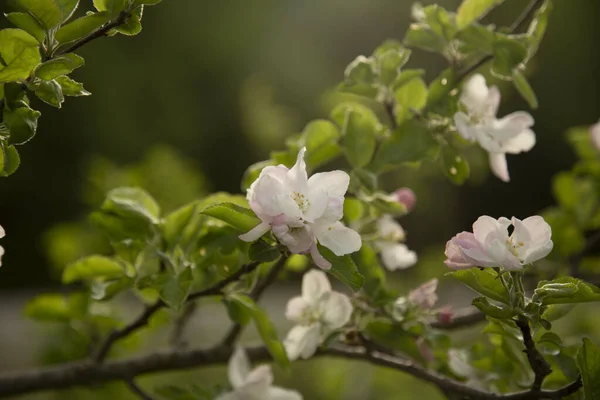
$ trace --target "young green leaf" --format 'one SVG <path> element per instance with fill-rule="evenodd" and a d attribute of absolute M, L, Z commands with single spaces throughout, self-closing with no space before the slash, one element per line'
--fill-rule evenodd
<path fill-rule="evenodd" d="M 0 65 L 0 83 L 11 82 L 16 82 L 27 79 L 32 71 L 41 61 L 41 57 L 39 51 L 39 44 L 35 38 L 23 30 L 13 28 L 0 30 L 0 55 L 3 62 Z"/>
<path fill-rule="evenodd" d="M 375 342 L 382 345 L 404 353 L 412 359 L 423 360 L 423 356 L 418 347 L 415 335 L 408 332 L 400 325 L 385 319 L 378 318 L 369 322 L 365 329 L 364 333 Z"/>
<path fill-rule="evenodd" d="M 279 258 L 280 252 L 277 246 L 273 246 L 269 245 L 265 242 L 262 239 L 251 244 L 248 255 L 251 260 L 265 262 L 269 262 L 274 261 Z"/>
<path fill-rule="evenodd" d="M 101 12 L 105 11 L 111 14 L 111 15 L 115 15 L 119 13 L 124 10 L 127 4 L 127 0 L 93 0 L 93 4 L 96 9 Z"/>
<path fill-rule="evenodd" d="M 35 91 L 36 96 L 43 101 L 48 104 L 57 108 L 61 108 L 61 106 L 64 101 L 64 97 L 61 86 L 54 80 L 48 81 L 41 81 L 39 85 Z"/>
<path fill-rule="evenodd" d="M 350 106 L 344 104 L 338 107 L 344 107 L 345 113 L 344 121 L 342 127 L 343 140 L 345 153 L 347 159 L 354 168 L 360 168 L 366 166 L 370 161 L 374 153 L 376 144 L 376 134 L 378 123 L 377 119 L 373 118 L 373 114 L 363 112 L 359 109 L 355 109 Z M 332 113 L 334 114 L 339 111 L 335 110 Z"/>
<path fill-rule="evenodd" d="M 600 398 L 600 350 L 591 340 L 587 339 L 583 339 L 583 344 L 577 354 L 577 364 L 580 370 L 583 384 L 583 392 L 586 400 L 591 400 Z"/>
<path fill-rule="evenodd" d="M 107 12 L 97 12 L 99 13 L 94 13 L 83 16 L 67 24 L 60 27 L 55 34 L 55 39 L 61 44 L 68 43 L 82 38 L 92 33 L 111 19 L 111 15 Z"/>
<path fill-rule="evenodd" d="M 491 304 L 486 297 L 478 297 L 472 301 L 472 305 L 477 308 L 485 314 L 494 318 L 501 319 L 511 319 L 515 315 L 515 311 L 510 308 L 502 306 L 501 307 Z"/>
<path fill-rule="evenodd" d="M 66 53 L 68 54 L 63 54 L 43 63 L 36 68 L 35 76 L 46 81 L 52 80 L 62 75 L 66 75 L 70 73 L 75 69 L 84 65 L 84 59 L 81 57 L 73 53 Z"/>
<path fill-rule="evenodd" d="M 349 255 L 341 256 L 337 256 L 327 248 L 319 245 L 318 247 L 319 251 L 332 265 L 331 269 L 327 272 L 335 277 L 355 292 L 361 289 L 365 280 L 364 276 L 359 272 L 357 266 Z"/>
<path fill-rule="evenodd" d="M 534 91 L 531 87 L 525 76 L 518 70 L 513 70 L 513 82 L 516 88 L 523 98 L 528 102 L 530 107 L 534 109 L 538 108 L 538 101 Z"/>
<path fill-rule="evenodd" d="M 162 275 L 158 281 L 159 293 L 162 300 L 170 307 L 178 311 L 189 295 L 193 278 L 191 268 L 185 268 L 178 274 L 171 272 L 167 272 L 163 275 Z"/>
<path fill-rule="evenodd" d="M 40 44 L 44 42 L 45 36 L 44 30 L 33 16 L 27 13 L 17 12 L 14 12 L 6 14 L 7 19 L 19 28 L 24 30 L 36 39 Z"/>
<path fill-rule="evenodd" d="M 392 90 L 396 90 L 400 88 L 414 79 L 421 78 L 424 74 L 426 70 L 420 69 L 408 69 L 401 72 L 395 80 L 391 86 Z"/>
<path fill-rule="evenodd" d="M 553 304 L 579 303 L 600 301 L 600 288 L 576 278 L 570 277 L 560 277 L 549 281 L 541 281 L 535 290 L 534 294 L 533 301 L 540 301 L 543 306 Z"/>
<path fill-rule="evenodd" d="M 101 208 L 105 212 L 113 213 L 124 218 L 140 218 L 147 221 L 152 224 L 158 224 L 160 217 L 160 207 L 152 197 L 144 189 L 133 187 L 122 187 L 111 190 L 108 194 Z"/>
<path fill-rule="evenodd" d="M 55 80 L 61 87 L 64 96 L 88 96 L 92 94 L 83 88 L 83 84 L 75 81 L 66 76 L 58 76 Z"/>
<path fill-rule="evenodd" d="M 108 257 L 97 255 L 86 257 L 68 265 L 63 272 L 62 281 L 66 284 L 81 280 L 87 280 L 97 278 L 101 278 L 105 280 L 121 278 L 125 275 L 125 272 L 122 264 L 114 259 Z"/>
<path fill-rule="evenodd" d="M 142 29 L 141 21 L 143 13 L 143 5 L 140 5 L 126 18 L 124 24 L 120 25 L 116 28 L 117 32 L 128 36 L 132 36 L 136 35 L 140 33 Z"/>
<path fill-rule="evenodd" d="M 227 223 L 242 232 L 248 232 L 261 222 L 260 221 L 251 210 L 232 203 L 222 203 L 205 208 L 202 213 Z"/>
<path fill-rule="evenodd" d="M 40 295 L 29 301 L 25 308 L 24 312 L 27 317 L 41 321 L 68 321 L 72 315 L 69 303 L 63 295 L 55 294 L 43 294 L 45 295 Z"/>
<path fill-rule="evenodd" d="M 10 132 L 9 143 L 19 145 L 23 144 L 30 140 L 36 134 L 38 117 L 42 114 L 41 113 L 26 106 L 12 109 L 5 108 L 3 114 L 3 121 Z"/>
<path fill-rule="evenodd" d="M 456 20 L 458 29 L 462 30 L 473 22 L 481 18 L 493 7 L 503 2 L 503 0 L 463 0 L 457 11 Z"/>
<path fill-rule="evenodd" d="M 500 37 L 494 42 L 493 47 L 494 60 L 492 66 L 492 72 L 501 77 L 507 79 L 511 79 L 514 71 L 527 57 L 527 49 L 519 41 L 505 37 Z"/>
<path fill-rule="evenodd" d="M 498 275 L 492 270 L 488 268 L 479 269 L 475 268 L 456 271 L 446 273 L 446 276 L 451 276 L 460 281 L 467 286 L 477 292 L 489 298 L 506 304 L 510 304 L 510 298 L 509 294 L 504 287 Z"/>
<path fill-rule="evenodd" d="M 338 143 L 341 136 L 340 132 L 336 125 L 327 120 L 316 120 L 309 123 L 304 129 L 302 133 L 302 137 L 306 148 L 305 160 L 309 169 L 316 168 L 321 165 L 333 160 L 341 153 L 341 148 Z"/>
<path fill-rule="evenodd" d="M 411 114 L 411 110 L 420 110 L 427 104 L 428 92 L 427 86 L 421 77 L 412 79 L 395 90 L 394 95 L 397 105 L 397 114 L 396 119 L 401 122 L 409 118 Z"/>
<path fill-rule="evenodd" d="M 80 0 L 16 0 L 17 5 L 35 17 L 37 21 L 39 21 L 46 30 L 52 29 L 69 19 L 77 7 Z"/>
<path fill-rule="evenodd" d="M 20 158 L 19 154 L 14 145 L 7 146 L 3 142 L 0 146 L 1 147 L 0 156 L 0 176 L 6 177 L 12 175 L 18 168 L 20 164 Z"/>

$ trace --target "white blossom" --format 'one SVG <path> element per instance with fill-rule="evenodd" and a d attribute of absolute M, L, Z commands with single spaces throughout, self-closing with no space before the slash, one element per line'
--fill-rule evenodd
<path fill-rule="evenodd" d="M 501 95 L 496 85 L 488 88 L 483 75 L 475 74 L 464 85 L 460 100 L 466 109 L 467 113 L 457 112 L 454 116 L 455 125 L 459 133 L 466 139 L 473 142 L 477 141 L 489 154 L 490 167 L 494 174 L 503 181 L 507 182 L 510 180 L 505 153 L 516 154 L 531 150 L 535 144 L 536 140 L 535 134 L 530 128 L 534 123 L 534 119 L 529 113 L 521 111 L 512 113 L 500 119 L 496 117 Z"/>
<path fill-rule="evenodd" d="M 600 119 L 598 122 L 590 127 L 590 133 L 592 142 L 596 149 L 600 150 Z"/>
<path fill-rule="evenodd" d="M 551 252 L 553 245 L 551 238 L 551 228 L 541 216 L 528 217 L 522 221 L 514 217 L 510 220 L 502 217 L 497 220 L 488 216 L 481 216 L 473 225 L 473 232 L 462 232 L 453 237 L 446 245 L 445 255 L 448 259 L 443 262 L 452 269 L 466 269 L 474 266 L 483 267 L 503 267 L 508 270 L 521 270 L 525 264 L 529 264 L 545 257 Z M 509 237 L 508 229 L 511 224 L 515 228 Z"/>
<path fill-rule="evenodd" d="M 285 349 L 290 360 L 301 358 L 306 359 L 312 356 L 328 334 L 344 326 L 350 319 L 353 309 L 350 299 L 346 295 L 332 290 L 330 283 L 325 273 L 319 270 L 311 270 L 303 276 L 301 296 L 294 297 L 288 302 L 285 315 L 287 319 L 297 323 L 289 332 L 284 342 Z"/>
<path fill-rule="evenodd" d="M 273 386 L 273 375 L 270 366 L 266 365 L 262 365 L 251 370 L 250 362 L 243 348 L 238 347 L 231 356 L 228 366 L 228 375 L 233 391 L 224 394 L 217 397 L 216 400 L 302 400 L 302 396 L 299 392 L 284 389 L 279 387 Z"/>
<path fill-rule="evenodd" d="M 400 242 L 404 241 L 406 236 L 403 228 L 391 215 L 385 214 L 376 221 L 377 228 L 379 235 L 379 239 L 374 242 L 375 247 L 380 251 L 382 261 L 384 265 L 388 270 L 393 271 L 400 269 L 406 269 L 417 263 L 417 254 L 413 251 L 408 249 L 406 245 Z"/>
<path fill-rule="evenodd" d="M 292 253 L 301 254 L 310 253 L 315 263 L 323 269 L 329 269 L 332 265 L 320 253 L 317 247 L 318 243 L 328 248 L 337 256 L 348 254 L 359 250 L 362 244 L 360 234 L 339 222 L 343 215 L 344 196 L 347 190 L 349 182 L 349 175 L 341 170 L 315 174 L 308 178 L 304 158 L 305 148 L 301 148 L 295 165 L 290 169 L 282 165 L 265 167 L 258 178 L 247 191 L 247 198 L 252 209 L 262 222 L 250 231 L 240 236 L 243 241 L 254 241 L 271 230 L 280 242 L 289 248 Z"/>
<path fill-rule="evenodd" d="M 1 245 L 0 247 L 0 266 L 2 266 L 2 256 L 4 255 L 5 251 L 3 247 Z M 0 238 L 6 237 L 5 236 L 5 231 L 3 227 L 1 225 L 0 228 Z"/>
<path fill-rule="evenodd" d="M 430 309 L 434 306 L 438 299 L 438 297 L 436 293 L 438 285 L 438 280 L 434 278 L 434 279 L 426 282 L 410 292 L 408 296 L 408 300 L 413 304 L 425 309 Z"/>

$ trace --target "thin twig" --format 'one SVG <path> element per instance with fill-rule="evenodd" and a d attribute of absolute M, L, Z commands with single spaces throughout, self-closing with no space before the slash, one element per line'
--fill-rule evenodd
<path fill-rule="evenodd" d="M 177 351 L 159 352 L 141 357 L 98 364 L 90 361 L 76 362 L 18 373 L 0 375 L 0 397 L 4 397 L 47 390 L 68 388 L 80 386 L 90 386 L 111 381 L 126 380 L 132 377 L 152 373 L 165 372 L 226 363 L 234 350 L 221 345 L 210 349 L 200 349 L 183 352 Z M 565 387 L 552 391 L 533 390 L 504 395 L 473 388 L 461 382 L 456 381 L 434 372 L 429 371 L 409 361 L 379 352 L 368 352 L 362 347 L 342 347 L 318 351 L 315 357 L 329 357 L 361 360 L 380 366 L 405 372 L 425 382 L 429 382 L 446 391 L 458 394 L 470 399 L 491 400 L 521 400 L 558 399 L 577 392 L 582 386 L 580 378 Z M 255 362 L 270 361 L 271 357 L 265 347 L 247 348 L 248 357 Z"/>
<path fill-rule="evenodd" d="M 144 392 L 135 382 L 133 378 L 129 379 L 125 379 L 125 383 L 130 390 L 130 391 L 136 395 L 141 399 L 146 400 L 153 400 L 153 398 Z"/>
<path fill-rule="evenodd" d="M 550 364 L 546 361 L 541 353 L 537 349 L 530 330 L 529 321 L 524 317 L 520 316 L 515 322 L 521 331 L 523 336 L 523 340 L 528 361 L 535 375 L 534 381 L 532 386 L 532 390 L 540 390 L 544 380 L 552 371 Z"/>
<path fill-rule="evenodd" d="M 258 301 L 266 289 L 268 287 L 274 282 L 286 263 L 288 256 L 286 255 L 282 255 L 263 280 L 258 283 L 251 292 L 250 296 L 254 301 Z M 239 337 L 244 327 L 240 323 L 235 323 L 230 328 L 222 341 L 222 345 L 226 347 L 231 347 Z"/>
<path fill-rule="evenodd" d="M 59 49 L 53 56 L 59 55 L 72 52 L 78 49 L 91 41 L 101 37 L 106 36 L 108 32 L 112 29 L 116 28 L 125 23 L 126 19 L 130 16 L 130 12 L 122 11 L 116 19 L 107 23 L 88 35 L 76 41 L 72 44 L 63 49 Z"/>
<path fill-rule="evenodd" d="M 114 330 L 108 337 L 102 345 L 94 358 L 95 362 L 101 362 L 105 359 L 114 343 L 119 340 L 127 336 L 148 324 L 150 317 L 167 305 L 160 299 L 146 308 L 142 314 L 128 325 L 118 330 Z M 244 275 L 253 271 L 257 268 L 260 263 L 259 261 L 254 261 L 240 267 L 236 272 L 212 286 L 187 297 L 186 302 L 191 302 L 199 298 L 208 296 L 221 295 L 224 288 L 230 284 L 236 281 Z"/>

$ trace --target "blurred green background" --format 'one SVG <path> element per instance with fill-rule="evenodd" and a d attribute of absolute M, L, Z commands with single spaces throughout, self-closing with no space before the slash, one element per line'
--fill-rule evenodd
<path fill-rule="evenodd" d="M 240 191 L 239 182 L 246 166 L 268 157 L 268 151 L 281 148 L 287 135 L 300 131 L 312 118 L 326 117 L 332 99 L 324 94 L 342 80 L 344 67 L 359 54 L 367 55 L 386 38 L 401 39 L 409 24 L 411 0 L 219 0 L 165 0 L 160 5 L 146 9 L 141 35 L 131 38 L 121 36 L 96 40 L 80 50 L 87 63 L 72 76 L 94 94 L 87 98 L 69 98 L 60 111 L 36 101 L 34 108 L 42 111 L 37 137 L 20 149 L 22 164 L 16 174 L 0 182 L 0 222 L 8 233 L 1 243 L 6 250 L 0 277 L 0 294 L 4 299 L 23 291 L 51 290 L 60 287 L 55 268 L 89 248 L 99 249 L 94 236 L 77 224 L 101 201 L 105 189 L 122 184 L 138 184 L 149 190 L 168 211 L 210 190 Z M 386 190 L 410 185 L 419 197 L 416 211 L 400 220 L 408 233 L 408 245 L 419 253 L 422 263 L 405 274 L 409 281 L 443 273 L 443 243 L 455 233 L 468 228 L 479 215 L 528 217 L 553 203 L 549 184 L 554 173 L 569 168 L 575 158 L 563 137 L 570 126 L 592 124 L 600 115 L 600 53 L 598 49 L 600 3 L 587 0 L 556 0 L 548 31 L 539 52 L 527 72 L 541 106 L 533 112 L 538 143 L 531 152 L 508 158 L 512 182 L 506 185 L 489 174 L 484 153 L 471 153 L 472 177 L 462 188 L 451 185 L 436 165 L 425 165 L 419 170 L 407 168 L 386 178 Z M 333 385 L 340 393 L 318 398 L 309 376 L 297 376 L 296 387 L 303 379 L 314 391 L 307 399 L 423 398 L 423 392 L 412 394 L 403 386 L 402 395 L 353 394 L 352 379 L 384 380 L 391 375 L 351 363 L 347 370 L 329 362 L 323 373 L 334 373 L 331 382 L 347 382 Z M 441 57 L 415 50 L 407 68 L 426 68 L 428 82 L 447 66 Z M 499 25 L 510 23 L 525 5 L 525 0 L 510 0 L 484 20 Z M 528 107 L 518 94 L 507 87 L 499 115 Z M 437 2 L 454 11 L 460 0 Z M 82 0 L 80 9 L 91 9 L 91 0 Z M 21 322 L 2 318 L 3 331 L 6 324 Z M 3 18 L 0 27 L 9 26 Z"/>

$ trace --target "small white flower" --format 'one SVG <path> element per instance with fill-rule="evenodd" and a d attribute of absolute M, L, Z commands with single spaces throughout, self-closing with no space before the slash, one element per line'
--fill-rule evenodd
<path fill-rule="evenodd" d="M 263 365 L 251 370 L 250 362 L 243 348 L 238 347 L 231 356 L 228 366 L 228 375 L 233 391 L 224 394 L 217 397 L 216 400 L 302 400 L 302 395 L 295 391 L 288 390 L 278 387 L 272 385 L 273 381 L 273 377 L 271 369 L 269 365 Z"/>
<path fill-rule="evenodd" d="M 2 256 L 3 256 L 5 252 L 3 247 L 1 245 L 0 247 L 0 266 L 2 266 Z M 1 225 L 0 227 L 0 238 L 6 237 L 5 236 L 5 231 Z"/>
<path fill-rule="evenodd" d="M 291 329 L 283 343 L 290 360 L 295 360 L 300 357 L 306 359 L 312 356 L 327 335 L 345 325 L 349 320 L 353 311 L 352 305 L 348 296 L 332 290 L 330 283 L 325 273 L 318 270 L 312 270 L 303 275 L 302 290 L 302 295 L 291 299 L 287 305 L 286 318 L 298 324 Z"/>
<path fill-rule="evenodd" d="M 406 245 L 400 242 L 405 240 L 405 233 L 402 227 L 391 215 L 386 214 L 377 220 L 377 227 L 380 238 L 374 242 L 375 247 L 380 251 L 381 257 L 384 265 L 388 270 L 393 271 L 400 269 L 406 269 L 417 263 L 417 254 L 413 251 L 408 249 Z"/>
<path fill-rule="evenodd" d="M 434 278 L 418 287 L 409 293 L 408 300 L 412 303 L 422 308 L 429 309 L 433 308 L 438 299 L 438 297 L 436 293 L 438 285 L 438 280 Z"/>
<path fill-rule="evenodd" d="M 598 122 L 590 127 L 590 132 L 591 138 L 593 145 L 597 148 L 595 149 L 600 150 L 600 119 Z"/>
<path fill-rule="evenodd" d="M 310 253 L 315 263 L 323 269 L 330 269 L 332 264 L 320 254 L 317 247 L 317 242 L 328 248 L 337 256 L 348 254 L 359 250 L 362 244 L 361 238 L 358 233 L 339 222 L 343 215 L 344 196 L 349 184 L 349 175 L 342 171 L 336 171 L 314 174 L 308 179 L 304 158 L 305 148 L 301 148 L 295 165 L 290 169 L 282 165 L 265 167 L 258 178 L 247 191 L 247 198 L 252 209 L 262 222 L 250 231 L 240 236 L 243 241 L 254 241 L 271 230 L 280 242 L 289 248 L 292 253 L 301 254 Z"/>
<path fill-rule="evenodd" d="M 454 116 L 455 125 L 459 133 L 466 139 L 473 142 L 477 141 L 489 154 L 490 166 L 494 174 L 504 182 L 508 182 L 510 179 L 507 166 L 506 153 L 515 154 L 531 150 L 535 144 L 536 140 L 535 134 L 530 128 L 534 123 L 533 117 L 529 113 L 521 111 L 512 113 L 501 119 L 496 118 L 497 111 L 500 101 L 500 93 L 496 85 L 488 88 L 483 75 L 475 74 L 464 85 L 460 100 L 467 110 L 467 114 L 458 111 Z"/>
<path fill-rule="evenodd" d="M 510 220 L 502 216 L 497 220 L 488 216 L 481 216 L 473 225 L 473 232 L 462 232 L 453 237 L 446 245 L 445 254 L 447 258 L 444 262 L 449 268 L 457 270 L 470 268 L 474 266 L 483 267 L 503 267 L 507 270 L 522 270 L 524 265 L 532 263 L 547 256 L 551 252 L 553 245 L 551 238 L 551 228 L 541 216 L 528 217 L 522 221 L 514 217 Z M 514 229 L 509 237 L 508 228 L 512 224 Z"/>

